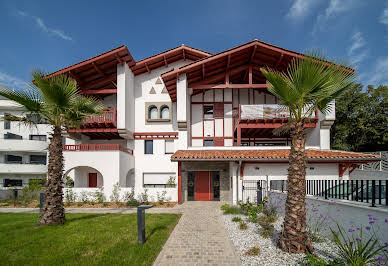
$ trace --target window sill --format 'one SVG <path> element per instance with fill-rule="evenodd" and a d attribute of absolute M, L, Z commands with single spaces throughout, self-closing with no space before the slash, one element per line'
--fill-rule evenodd
<path fill-rule="evenodd" d="M 170 119 L 147 119 L 147 122 L 169 122 L 172 120 Z"/>

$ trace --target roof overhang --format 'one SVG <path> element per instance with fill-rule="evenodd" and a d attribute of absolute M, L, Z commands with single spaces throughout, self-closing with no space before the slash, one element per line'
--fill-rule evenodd
<path fill-rule="evenodd" d="M 162 78 L 170 95 L 172 101 L 176 101 L 176 84 L 180 74 L 186 74 L 188 87 L 194 89 L 198 86 L 205 88 L 203 85 L 212 83 L 213 88 L 216 83 L 225 83 L 227 78 L 226 72 L 228 74 L 228 81 L 229 87 L 234 87 L 238 86 L 242 83 L 250 83 L 249 87 L 261 89 L 265 89 L 266 81 L 260 70 L 261 67 L 267 66 L 284 72 L 293 58 L 305 58 L 304 54 L 292 51 L 269 44 L 259 40 L 255 40 L 208 57 L 201 59 L 189 64 L 162 74 Z M 220 88 L 227 88 L 227 86 L 220 86 Z"/>
<path fill-rule="evenodd" d="M 272 162 L 283 163 L 288 163 L 289 149 L 261 150 L 236 150 L 177 150 L 171 157 L 171 161 L 179 161 L 183 162 L 198 161 L 236 161 L 264 163 Z M 365 163 L 379 161 L 382 159 L 378 155 L 365 153 L 331 150 L 326 150 L 306 149 L 307 161 L 311 163 Z"/>
<path fill-rule="evenodd" d="M 136 63 L 125 45 L 119 47 L 99 55 L 62 69 L 47 75 L 46 77 L 50 77 L 62 74 L 66 74 L 76 80 L 80 89 L 83 94 L 89 94 L 106 96 L 107 95 L 117 93 L 117 64 L 122 64 L 126 63 L 130 68 Z"/>
<path fill-rule="evenodd" d="M 131 67 L 132 72 L 136 75 L 139 75 L 145 73 L 149 73 L 154 69 L 165 66 L 166 68 L 170 64 L 179 60 L 190 60 L 195 61 L 211 56 L 212 54 L 198 49 L 183 45 L 177 47 L 163 52 L 141 60 Z"/>

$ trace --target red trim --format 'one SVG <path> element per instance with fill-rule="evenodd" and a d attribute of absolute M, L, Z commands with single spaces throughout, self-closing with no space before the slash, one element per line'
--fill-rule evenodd
<path fill-rule="evenodd" d="M 133 155 L 133 150 L 129 149 L 118 144 L 79 144 L 77 145 L 63 145 L 63 151 L 122 151 L 130 154 Z"/>
<path fill-rule="evenodd" d="M 133 134 L 135 139 L 138 140 L 147 140 L 166 139 L 178 139 L 178 132 L 137 132 Z"/>
<path fill-rule="evenodd" d="M 182 179 L 181 166 L 181 162 L 178 162 L 178 204 L 182 204 Z"/>
<path fill-rule="evenodd" d="M 70 133 L 82 133 L 97 132 L 114 133 L 118 133 L 117 128 L 83 128 L 81 129 L 68 129 L 67 131 Z"/>

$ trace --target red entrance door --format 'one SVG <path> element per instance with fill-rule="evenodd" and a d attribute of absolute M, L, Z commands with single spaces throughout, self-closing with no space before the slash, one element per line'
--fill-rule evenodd
<path fill-rule="evenodd" d="M 97 173 L 89 173 L 89 178 L 88 182 L 89 180 L 88 184 L 89 182 L 89 187 L 97 187 Z"/>
<path fill-rule="evenodd" d="M 211 175 L 209 171 L 198 171 L 196 172 L 195 173 L 195 200 L 198 201 L 211 201 L 212 199 L 211 186 L 212 188 L 211 179 Z"/>

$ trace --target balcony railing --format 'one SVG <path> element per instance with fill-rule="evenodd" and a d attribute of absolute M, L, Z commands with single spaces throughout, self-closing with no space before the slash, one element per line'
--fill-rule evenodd
<path fill-rule="evenodd" d="M 117 112 L 115 108 L 110 108 L 112 109 L 107 109 L 107 110 L 102 113 L 104 114 L 99 115 L 95 115 L 89 116 L 89 117 L 84 119 L 82 124 L 84 125 L 91 124 L 111 124 L 115 126 L 116 126 L 117 118 Z"/>
<path fill-rule="evenodd" d="M 63 151 L 121 151 L 133 155 L 133 151 L 121 145 L 117 144 L 81 144 L 77 145 L 63 145 Z"/>
<path fill-rule="evenodd" d="M 259 104 L 257 105 L 239 105 L 239 110 L 234 110 L 233 115 L 235 129 L 241 121 L 253 121 L 256 123 L 286 123 L 290 115 L 287 109 L 282 108 L 279 104 Z M 318 115 L 316 111 L 315 113 L 311 115 L 312 120 L 317 121 Z"/>

